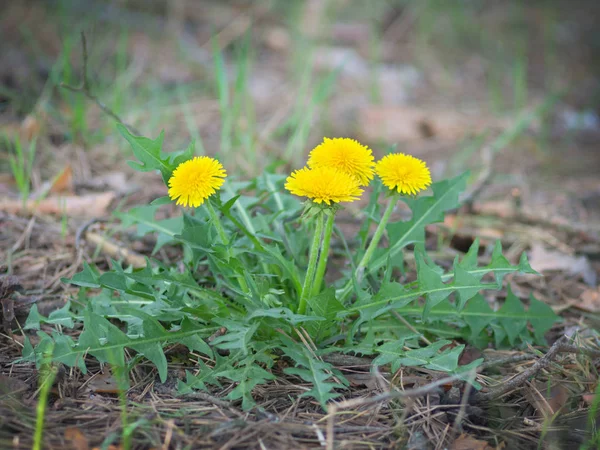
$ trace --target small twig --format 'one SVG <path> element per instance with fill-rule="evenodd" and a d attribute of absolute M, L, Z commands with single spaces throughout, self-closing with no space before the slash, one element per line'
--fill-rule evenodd
<path fill-rule="evenodd" d="M 560 353 L 577 353 L 584 354 L 590 357 L 595 358 L 600 358 L 600 350 L 598 350 L 586 347 L 577 347 L 576 345 L 565 343 L 563 343 L 559 346 L 558 351 Z"/>
<path fill-rule="evenodd" d="M 492 146 L 488 145 L 482 149 L 482 159 L 484 164 L 484 168 L 480 175 L 470 189 L 465 195 L 462 200 L 467 210 L 472 213 L 475 200 L 480 196 L 485 189 L 490 183 L 494 174 L 493 167 L 495 153 L 493 150 Z"/>
<path fill-rule="evenodd" d="M 81 34 L 82 50 L 82 57 L 83 61 L 82 70 L 82 82 L 81 86 L 73 86 L 63 83 L 59 86 L 74 92 L 78 92 L 84 94 L 88 99 L 92 101 L 106 114 L 116 121 L 129 129 L 133 134 L 140 135 L 140 132 L 133 126 L 125 123 L 116 113 L 102 102 L 97 96 L 92 93 L 89 80 L 88 67 L 88 54 L 85 34 L 82 30 Z"/>
<path fill-rule="evenodd" d="M 328 405 L 327 424 L 327 450 L 334 450 L 334 424 L 336 415 L 339 410 L 366 406 L 386 402 L 390 400 L 401 398 L 409 398 L 418 397 L 429 393 L 448 383 L 451 383 L 458 380 L 464 380 L 465 374 L 460 374 L 449 377 L 446 377 L 420 387 L 408 390 L 387 392 L 376 396 L 365 398 L 352 399 Z"/>
<path fill-rule="evenodd" d="M 97 233 L 87 231 L 85 234 L 86 241 L 99 247 L 101 252 L 113 258 L 125 261 L 128 264 L 135 268 L 141 268 L 146 267 L 146 260 L 143 255 L 124 247 L 118 243 L 109 239 L 109 238 Z"/>
<path fill-rule="evenodd" d="M 499 358 L 486 361 L 477 368 L 480 372 L 487 369 L 498 366 L 505 366 L 503 365 L 534 359 L 538 356 L 530 353 L 525 354 L 518 354 L 503 358 Z"/>
<path fill-rule="evenodd" d="M 215 405 L 228 410 L 234 414 L 239 417 L 243 417 L 243 414 L 238 411 L 228 402 L 203 392 L 192 392 L 185 394 L 186 399 L 187 398 L 206 401 L 211 403 Z"/>
<path fill-rule="evenodd" d="M 375 396 L 367 398 L 351 399 L 335 404 L 328 405 L 327 426 L 327 450 L 334 450 L 334 434 L 335 416 L 339 410 L 372 405 L 399 398 L 413 398 L 427 394 L 446 384 L 465 379 L 465 373 L 440 379 L 424 386 L 409 390 L 388 392 Z M 595 357 L 600 357 L 600 350 L 579 347 L 565 342 L 567 338 L 563 336 L 553 344 L 546 354 L 541 358 L 530 368 L 499 386 L 495 389 L 485 393 L 479 393 L 472 397 L 472 405 L 495 399 L 526 382 L 531 377 L 535 376 L 538 372 L 547 367 L 558 353 L 580 353 Z M 489 361 L 476 368 L 477 372 L 502 364 L 527 360 L 535 358 L 534 354 L 524 354 Z M 463 397 L 469 397 L 467 389 Z"/>
<path fill-rule="evenodd" d="M 76 230 L 75 241 L 75 248 L 78 249 L 82 246 L 82 239 L 88 228 L 94 224 L 98 222 L 107 222 L 107 219 L 94 218 L 89 220 L 84 223 Z"/>
<path fill-rule="evenodd" d="M 600 233 L 600 224 L 596 223 L 577 223 L 564 218 L 548 218 L 537 216 L 524 210 L 516 210 L 500 211 L 495 208 L 491 208 L 484 203 L 477 206 L 473 206 L 471 213 L 475 215 L 501 219 L 507 222 L 518 222 L 522 224 L 563 231 L 569 234 L 585 234 L 585 237 L 592 240 L 598 240 L 598 233 Z"/>
<path fill-rule="evenodd" d="M 418 334 L 420 339 L 427 345 L 432 345 L 431 341 L 430 341 L 421 333 L 413 326 L 402 316 L 397 312 L 393 310 L 391 312 L 393 316 L 397 318 L 400 321 L 411 331 L 416 334 Z"/>
<path fill-rule="evenodd" d="M 468 400 L 472 389 L 472 384 L 475 378 L 476 374 L 476 370 L 474 369 L 469 372 L 468 382 L 465 385 L 458 414 L 457 414 L 452 428 L 451 437 L 452 442 L 460 430 L 462 423 L 464 417 L 467 409 Z"/>
<path fill-rule="evenodd" d="M 504 382 L 496 388 L 484 393 L 480 392 L 475 395 L 473 399 L 474 403 L 480 403 L 493 400 L 500 397 L 506 393 L 517 388 L 526 382 L 530 378 L 536 376 L 538 372 L 547 367 L 548 367 L 557 354 L 561 352 L 561 347 L 565 344 L 566 337 L 562 335 L 550 348 L 547 353 L 529 368 L 511 379 Z"/>

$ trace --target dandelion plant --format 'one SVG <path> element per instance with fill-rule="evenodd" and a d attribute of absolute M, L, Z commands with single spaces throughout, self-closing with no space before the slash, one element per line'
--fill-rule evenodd
<path fill-rule="evenodd" d="M 465 375 L 481 363 L 480 358 L 463 367 L 458 360 L 466 343 L 482 347 L 490 344 L 512 346 L 540 342 L 557 317 L 550 308 L 532 297 L 525 306 L 510 290 L 503 307 L 494 312 L 480 293 L 503 288 L 504 277 L 512 272 L 534 273 L 524 255 L 518 264 L 510 264 L 497 243 L 488 264 L 478 264 L 479 241 L 446 272 L 429 257 L 425 245 L 425 226 L 444 220 L 444 213 L 459 206 L 459 194 L 466 188 L 466 176 L 433 182 L 426 162 L 407 154 L 391 153 L 376 161 L 373 150 L 350 138 L 326 138 L 306 155 L 306 165 L 287 174 L 266 171 L 254 180 L 231 180 L 222 164 L 212 157 L 195 155 L 192 146 L 181 152 L 163 153 L 163 134 L 155 140 L 133 135 L 122 125 L 119 130 L 131 145 L 139 162 L 130 164 L 139 171 L 161 173 L 167 195 L 151 205 L 139 206 L 118 215 L 125 227 L 135 226 L 139 237 L 153 232 L 156 237 L 155 251 L 168 243 L 182 249 L 177 260 L 160 261 L 151 257 L 143 270 L 124 266 L 113 260 L 111 269 L 103 273 L 88 264 L 69 281 L 83 289 L 76 302 L 69 303 L 70 325 L 82 328 L 77 341 L 61 334 L 55 322 L 37 315 L 28 322 L 41 336 L 35 347 L 26 339 L 23 358 L 40 363 L 45 350 L 52 347 L 54 360 L 86 371 L 86 357 L 118 365 L 130 364 L 143 358 L 155 364 L 160 382 L 167 381 L 169 360 L 173 355 L 164 349 L 180 343 L 197 357 L 178 386 L 180 394 L 230 383 L 235 384 L 226 397 L 248 409 L 254 406 L 253 389 L 275 380 L 281 359 L 287 359 L 283 372 L 311 385 L 301 396 L 315 398 L 324 408 L 347 392 L 348 379 L 322 356 L 334 352 L 360 354 L 373 357 L 373 365 L 388 365 L 394 370 L 404 366 L 417 366 L 461 376 L 477 390 L 481 384 Z M 356 202 L 375 185 L 365 208 L 364 231 L 374 222 L 378 224 L 372 236 L 362 231 L 352 243 L 342 239 L 342 260 L 329 258 L 336 221 L 346 203 Z M 407 269 L 403 254 L 413 252 L 417 280 L 405 283 L 396 269 Z M 160 205 L 172 202 L 181 207 L 180 216 L 155 220 Z M 392 221 L 392 213 L 401 201 L 413 212 L 408 221 Z M 52 335 L 39 330 L 41 324 L 58 329 Z M 388 203 L 380 215 L 380 203 Z M 387 233 L 387 246 L 380 245 Z"/>

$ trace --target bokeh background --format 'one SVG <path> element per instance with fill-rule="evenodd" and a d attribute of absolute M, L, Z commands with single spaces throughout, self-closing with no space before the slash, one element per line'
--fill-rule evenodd
<path fill-rule="evenodd" d="M 447 267 L 478 238 L 487 251 L 500 239 L 507 259 L 515 264 L 526 250 L 532 266 L 545 277 L 518 277 L 510 289 L 523 300 L 532 293 L 566 319 L 559 328 L 597 344 L 600 260 L 600 57 L 600 0 L 262 0 L 0 0 L 0 298 L 3 326 L 0 336 L 0 393 L 25 393 L 24 406 L 0 401 L 0 448 L 31 448 L 38 378 L 30 363 L 17 363 L 25 346 L 24 333 L 11 333 L 10 322 L 16 317 L 23 325 L 33 304 L 44 317 L 78 297 L 76 287 L 64 282 L 88 263 L 107 271 L 115 258 L 141 268 L 157 243 L 144 226 L 182 214 L 175 205 L 147 206 L 168 191 L 158 174 L 134 172 L 126 163 L 133 158 L 131 148 L 115 127 L 117 120 L 153 139 L 164 130 L 164 151 L 182 150 L 194 142 L 196 153 L 219 157 L 233 180 L 244 182 L 267 169 L 285 174 L 304 165 L 309 151 L 325 137 L 350 137 L 370 146 L 378 158 L 394 148 L 426 160 L 436 181 L 470 170 L 467 205 L 427 231 L 428 255 Z M 509 448 L 551 448 L 560 431 L 567 448 L 578 448 L 591 415 L 598 413 L 597 372 L 593 363 L 579 355 L 554 366 L 553 375 L 510 399 L 512 408 L 498 409 L 502 421 L 481 435 Z M 194 410 L 199 415 L 189 436 L 220 445 L 301 448 L 286 426 L 302 427 L 317 446 L 314 423 L 324 424 L 322 412 L 282 407 L 280 416 L 258 414 L 247 422 L 229 419 L 221 410 L 210 417 L 205 403 L 162 403 L 174 389 L 138 378 L 134 400 L 141 415 L 136 430 L 157 448 L 175 447 L 188 438 L 168 418 Z M 79 436 L 98 443 L 118 427 L 122 416 L 108 372 L 86 378 L 76 370 L 67 375 L 61 370 L 60 398 L 47 408 L 45 438 L 56 447 Z M 415 416 L 409 447 L 445 446 L 452 416 L 437 420 L 438 395 L 430 409 L 429 397 Z M 362 221 L 360 201 L 347 205 L 335 220 L 347 237 L 355 237 Z M 369 426 L 379 424 L 401 441 L 404 432 L 397 409 L 381 416 L 379 406 L 374 416 L 360 414 Z M 154 257 L 170 266 L 182 260 L 180 246 L 164 246 Z M 334 276 L 346 262 L 331 255 L 328 274 Z M 522 373 L 528 362 L 501 368 L 506 374 Z M 460 361 L 465 365 L 480 355 L 469 348 Z M 547 434 L 545 414 L 550 414 L 558 427 Z M 277 440 L 274 446 L 256 438 L 263 432 Z M 396 212 L 402 220 L 411 212 L 401 205 Z M 482 440 L 467 448 L 490 448 Z M 74 423 L 83 429 L 68 438 Z M 289 398 L 285 388 L 272 397 Z M 91 448 L 85 439 L 76 448 Z"/>
<path fill-rule="evenodd" d="M 81 31 L 87 36 L 89 92 L 144 136 L 155 137 L 164 129 L 166 150 L 183 149 L 194 139 L 197 152 L 218 156 L 231 172 L 244 179 L 270 166 L 282 171 L 303 166 L 308 151 L 324 137 L 354 137 L 369 145 L 379 157 L 393 147 L 427 160 L 436 179 L 471 168 L 474 177 L 491 170 L 486 196 L 503 199 L 517 192 L 523 205 L 546 216 L 559 215 L 578 222 L 597 216 L 600 201 L 598 136 L 600 132 L 598 71 L 600 38 L 597 28 L 600 6 L 597 1 L 561 0 L 539 2 L 446 0 L 268 0 L 264 1 L 144 0 L 84 0 L 6 1 L 2 3 L 0 53 L 0 196 L 18 198 L 20 189 L 6 157 L 15 152 L 16 140 L 27 150 L 35 139 L 35 156 L 31 173 L 31 192 L 35 192 L 69 168 L 75 190 L 107 187 L 129 196 L 127 202 L 143 202 L 165 193 L 163 185 L 131 172 L 125 163 L 131 151 L 115 129 L 115 121 L 81 92 L 73 92 L 60 85 L 81 86 L 82 78 Z"/>

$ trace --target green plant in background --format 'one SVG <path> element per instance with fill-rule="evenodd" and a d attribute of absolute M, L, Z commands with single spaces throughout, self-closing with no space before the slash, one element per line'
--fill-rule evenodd
<path fill-rule="evenodd" d="M 53 349 L 53 345 L 49 345 L 41 355 L 39 385 L 39 393 L 36 411 L 36 420 L 33 447 L 32 445 L 33 450 L 39 450 L 43 448 L 43 440 L 42 442 L 45 417 L 49 394 L 57 374 L 57 367 L 52 363 Z"/>
<path fill-rule="evenodd" d="M 432 183 L 426 163 L 408 155 L 391 154 L 376 163 L 369 148 L 349 139 L 326 139 L 311 152 L 306 166 L 287 177 L 267 171 L 247 182 L 232 181 L 218 161 L 208 157 L 194 157 L 192 145 L 183 151 L 167 154 L 162 152 L 163 134 L 155 140 L 132 135 L 124 126 L 118 126 L 139 161 L 129 164 L 142 172 L 160 172 L 170 195 L 118 215 L 125 227 L 135 226 L 139 235 L 156 234 L 155 253 L 166 243 L 183 247 L 181 262 L 168 264 L 149 259 L 144 269 L 134 269 L 113 261 L 111 270 L 103 273 L 88 265 L 68 282 L 82 287 L 78 301 L 45 319 L 33 308 L 27 328 L 37 329 L 41 342 L 34 348 L 26 338 L 23 358 L 39 362 L 44 350 L 53 345 L 53 360 L 86 371 L 85 355 L 121 368 L 126 366 L 125 348 L 137 353 L 131 364 L 143 357 L 155 364 L 161 381 L 167 380 L 166 345 L 181 344 L 201 357 L 191 362 L 185 380 L 179 383 L 180 394 L 196 389 L 207 390 L 225 381 L 236 384 L 226 398 L 240 401 L 246 410 L 254 405 L 252 389 L 275 379 L 272 369 L 279 358 L 291 358 L 294 366 L 283 370 L 312 385 L 302 396 L 315 398 L 324 407 L 345 390 L 349 382 L 323 356 L 334 351 L 374 356 L 374 365 L 417 366 L 466 377 L 482 360 L 461 367 L 458 362 L 465 344 L 449 346 L 453 338 L 483 347 L 493 342 L 498 346 L 544 342 L 544 334 L 558 318 L 548 306 L 530 297 L 527 307 L 508 289 L 506 300 L 498 311 L 493 311 L 480 292 L 502 289 L 504 276 L 511 273 L 533 273 L 524 254 L 518 265 L 512 265 L 504 256 L 498 242 L 487 264 L 479 264 L 479 241 L 447 271 L 433 262 L 425 249 L 425 226 L 444 220 L 444 213 L 459 206 L 459 195 L 466 187 L 466 175 Z M 369 183 L 375 186 L 365 209 L 367 218 L 352 247 L 346 246 L 347 269 L 333 282 L 325 281 L 331 238 L 342 203 L 358 200 Z M 417 279 L 410 283 L 400 283 L 394 271 L 406 269 L 403 254 L 414 251 Z M 155 220 L 157 209 L 173 200 L 186 208 L 181 217 Z M 392 212 L 400 200 L 410 208 L 413 217 L 405 221 L 392 221 Z M 60 326 L 76 326 L 83 330 L 76 341 L 60 332 Z M 39 330 L 41 322 L 58 328 L 50 335 Z M 380 214 L 379 201 L 387 195 L 388 207 Z M 378 224 L 374 236 L 369 240 L 369 225 Z M 432 195 L 416 195 L 430 186 Z M 304 205 L 297 196 L 309 198 Z M 387 246 L 380 245 L 387 233 Z"/>
<path fill-rule="evenodd" d="M 9 158 L 9 164 L 23 203 L 24 208 L 28 200 L 31 186 L 31 178 L 36 151 L 36 139 L 31 140 L 26 149 L 17 135 L 12 143 L 11 143 L 8 137 L 4 136 L 5 145 L 10 149 Z"/>

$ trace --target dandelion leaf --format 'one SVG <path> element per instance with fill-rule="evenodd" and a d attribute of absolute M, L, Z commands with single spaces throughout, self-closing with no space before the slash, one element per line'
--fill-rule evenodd
<path fill-rule="evenodd" d="M 430 224 L 444 221 L 444 212 L 456 208 L 460 205 L 459 200 L 459 194 L 465 189 L 468 172 L 455 178 L 434 183 L 431 187 L 433 192 L 433 196 L 423 196 L 415 198 L 403 197 L 404 201 L 408 204 L 412 212 L 412 217 L 409 221 L 392 223 L 387 226 L 390 243 L 389 254 L 392 258 L 410 243 L 424 243 L 425 227 Z M 387 254 L 383 255 L 369 264 L 369 272 L 374 272 L 385 265 L 388 258 Z"/>

